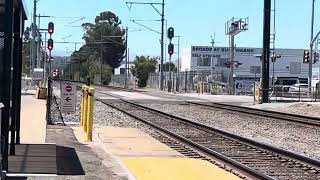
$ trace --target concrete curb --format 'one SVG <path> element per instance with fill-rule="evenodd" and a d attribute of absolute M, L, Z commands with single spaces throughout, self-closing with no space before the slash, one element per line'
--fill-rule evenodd
<path fill-rule="evenodd" d="M 115 161 L 116 165 L 115 170 L 118 172 L 114 172 L 122 179 L 119 180 L 136 180 L 136 179 L 126 166 L 125 166 L 119 158 L 111 153 L 110 152 L 106 146 L 103 141 L 99 136 L 99 132 L 98 134 L 94 129 L 93 132 L 93 137 L 95 141 L 93 142 L 98 145 L 98 147 L 102 148 L 113 161 L 114 163 Z M 105 166 L 109 166 L 109 162 L 105 160 L 102 162 Z"/>

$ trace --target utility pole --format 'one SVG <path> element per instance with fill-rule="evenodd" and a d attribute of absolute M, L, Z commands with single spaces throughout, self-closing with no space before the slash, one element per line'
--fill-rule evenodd
<path fill-rule="evenodd" d="M 312 77 L 312 71 L 313 55 L 313 43 L 311 43 L 313 41 L 314 27 L 314 10 L 315 0 L 312 0 L 312 9 L 311 26 L 311 33 L 310 37 L 311 35 L 310 41 L 310 58 L 309 62 L 308 77 L 308 83 L 309 93 L 311 96 L 311 92 L 312 88 L 311 86 L 312 84 L 311 85 Z"/>
<path fill-rule="evenodd" d="M 126 27 L 126 46 L 125 44 L 126 50 L 126 55 L 125 59 L 126 57 L 125 62 L 125 86 L 123 87 L 127 88 L 128 82 L 127 84 L 128 80 L 128 68 L 127 70 L 128 62 L 128 27 Z"/>
<path fill-rule="evenodd" d="M 180 37 L 182 36 L 175 36 L 178 37 L 178 56 L 177 71 L 177 79 L 176 84 L 177 82 L 177 89 L 176 87 L 177 92 L 179 92 L 180 80 Z"/>
<path fill-rule="evenodd" d="M 264 16 L 263 23 L 264 21 L 263 32 L 263 46 L 262 65 L 262 103 L 268 103 L 269 101 L 269 69 L 270 49 L 270 30 L 271 10 L 271 0 L 264 0 Z"/>
<path fill-rule="evenodd" d="M 214 37 L 213 39 L 211 35 L 211 41 L 212 39 L 211 43 L 212 47 L 211 58 L 211 81 L 213 81 L 213 60 L 214 56 L 213 58 L 214 54 L 214 48 L 215 40 Z"/>
<path fill-rule="evenodd" d="M 165 18 L 164 9 L 165 7 L 164 0 L 162 0 L 162 3 L 150 2 L 126 2 L 127 5 L 130 4 L 130 8 L 128 5 L 129 10 L 131 9 L 131 5 L 134 4 L 147 5 L 151 5 L 151 6 L 161 17 L 161 38 L 160 42 L 161 46 L 161 56 L 160 63 L 161 61 L 160 70 L 160 89 L 163 90 L 164 81 L 163 72 L 164 53 L 164 25 L 165 21 L 164 16 Z M 150 30 L 151 31 L 158 33 L 160 33 L 159 32 L 152 29 L 148 27 L 138 23 L 133 20 L 132 22 L 133 22 Z M 162 9 L 161 12 L 154 6 L 157 5 L 161 5 Z"/>
<path fill-rule="evenodd" d="M 36 65 L 36 33 L 37 35 L 36 28 L 37 30 L 36 23 L 36 16 L 37 4 L 37 0 L 34 0 L 34 7 L 33 16 L 32 31 L 32 35 L 33 37 L 31 41 L 32 50 L 31 52 L 32 62 L 31 66 L 32 72 L 32 77 L 34 74 L 34 69 Z"/>
<path fill-rule="evenodd" d="M 165 42 L 163 43 L 165 43 L 165 47 L 163 48 L 165 48 L 165 52 L 169 51 L 168 50 L 167 47 L 168 43 L 167 38 L 165 38 Z M 164 64 L 168 63 L 167 62 L 167 53 L 164 53 Z M 165 27 L 166 31 L 168 29 L 167 24 L 167 19 L 165 22 Z M 164 72 L 168 72 L 166 65 L 164 68 Z M 166 32 L 166 37 L 167 35 L 167 31 Z M 166 76 L 165 74 L 164 76 Z"/>
<path fill-rule="evenodd" d="M 100 56 L 101 54 L 100 65 L 100 82 L 101 86 L 103 83 L 102 79 L 103 75 L 103 71 L 102 73 L 103 69 L 102 67 L 103 65 L 103 44 L 101 44 L 101 50 L 100 54 L 101 52 Z M 101 42 L 102 40 L 102 29 L 100 33 L 101 33 Z"/>
<path fill-rule="evenodd" d="M 231 35 L 230 38 L 230 48 L 231 46 L 230 53 L 230 59 L 231 63 L 230 68 L 231 66 L 231 71 L 229 79 L 230 81 L 231 94 L 234 95 L 235 91 L 234 80 L 234 58 L 235 54 L 234 56 L 235 51 L 234 36 L 235 35 Z"/>
<path fill-rule="evenodd" d="M 163 90 L 164 80 L 163 73 L 164 51 L 164 0 L 162 0 L 162 6 L 161 23 L 161 57 L 160 74 L 160 90 Z"/>
<path fill-rule="evenodd" d="M 38 39 L 37 44 L 37 66 L 35 67 L 40 68 L 41 68 L 41 50 L 40 52 L 41 44 L 41 39 L 40 35 L 41 37 L 40 30 L 40 18 L 41 20 L 40 15 L 39 13 L 38 20 L 37 35 Z"/>
<path fill-rule="evenodd" d="M 127 67 L 127 74 L 129 78 L 130 73 L 130 69 L 129 65 L 130 61 L 130 50 L 131 49 L 127 48 L 128 53 L 127 56 L 127 63 L 128 61 L 127 65 L 126 69 Z"/>
<path fill-rule="evenodd" d="M 44 64 L 43 75 L 43 79 L 46 79 L 46 74 L 47 60 L 47 53 L 46 48 L 47 50 L 47 33 L 45 33 L 45 40 L 44 44 L 45 42 L 44 49 Z"/>

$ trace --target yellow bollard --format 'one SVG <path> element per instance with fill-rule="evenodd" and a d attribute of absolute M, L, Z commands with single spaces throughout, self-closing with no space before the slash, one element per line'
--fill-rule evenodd
<path fill-rule="evenodd" d="M 85 85 L 85 89 L 84 94 L 85 94 L 84 99 L 84 113 L 83 111 L 84 115 L 83 123 L 83 127 L 85 134 L 87 131 L 87 121 L 88 117 L 87 119 L 88 115 L 88 88 L 90 87 L 86 86 Z"/>
<path fill-rule="evenodd" d="M 81 119 L 80 124 L 82 128 L 83 126 L 84 118 L 85 118 L 84 114 L 85 108 L 84 102 L 85 100 L 85 86 L 82 86 L 82 91 L 81 106 Z"/>
<path fill-rule="evenodd" d="M 94 88 L 90 87 L 88 89 L 88 98 L 87 105 L 88 109 L 86 110 L 88 110 L 87 115 L 87 124 L 86 141 L 87 141 L 91 142 L 92 140 L 93 121 L 94 105 L 94 95 L 95 91 Z"/>

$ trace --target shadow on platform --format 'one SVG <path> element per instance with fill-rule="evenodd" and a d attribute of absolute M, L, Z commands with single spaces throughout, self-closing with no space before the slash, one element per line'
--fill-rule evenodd
<path fill-rule="evenodd" d="M 59 146 L 53 144 L 24 144 L 20 145 L 16 145 L 16 156 L 9 156 L 9 168 L 8 173 L 21 174 L 46 174 L 69 175 L 84 175 L 85 173 L 83 169 L 77 154 L 74 148 Z M 22 177 L 19 179 L 27 179 Z"/>
<path fill-rule="evenodd" d="M 6 177 L 6 180 L 27 180 L 28 177 Z"/>

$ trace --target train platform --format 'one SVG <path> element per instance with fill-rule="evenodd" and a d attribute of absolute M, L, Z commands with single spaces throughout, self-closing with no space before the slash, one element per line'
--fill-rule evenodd
<path fill-rule="evenodd" d="M 206 161 L 188 158 L 148 135 L 137 129 L 133 128 L 100 127 L 94 129 L 94 142 L 89 143 L 84 141 L 84 135 L 80 127 L 76 127 L 52 125 L 46 125 L 45 114 L 46 116 L 46 101 L 37 99 L 32 95 L 22 95 L 21 124 L 21 144 L 16 146 L 16 156 L 9 156 L 9 164 L 8 179 L 22 179 L 35 180 L 46 179 L 50 180 L 61 179 L 88 179 L 143 180 L 158 179 L 175 180 L 216 179 L 223 180 L 238 179 L 238 177 Z"/>
<path fill-rule="evenodd" d="M 21 136 L 21 143 L 24 144 L 41 144 L 45 143 L 46 133 L 46 101 L 44 100 L 37 99 L 35 98 L 33 93 L 30 93 L 30 95 L 25 95 L 21 96 Z"/>
<path fill-rule="evenodd" d="M 228 180 L 239 179 L 238 177 L 204 160 L 194 159 L 188 158 L 178 152 L 163 144 L 139 130 L 134 128 L 126 128 L 104 127 L 102 128 L 96 128 L 94 131 L 97 143 L 103 146 L 107 154 L 111 154 L 121 165 L 128 173 L 127 179 L 148 180 L 196 180 L 200 179 L 204 180 L 208 179 L 213 180 L 215 179 L 220 180 Z M 80 142 L 85 143 L 79 127 L 74 127 L 75 134 Z"/>
<path fill-rule="evenodd" d="M 46 180 L 65 179 L 121 179 L 120 177 L 116 177 L 111 169 L 102 163 L 108 160 L 105 156 L 105 152 L 101 149 L 94 147 L 88 147 L 87 145 L 79 143 L 75 137 L 73 131 L 70 127 L 66 126 L 46 125 L 46 101 L 42 100 L 36 99 L 33 93 L 29 93 L 21 97 L 21 144 L 16 145 L 16 154 L 9 156 L 7 179 L 22 179 L 39 180 L 46 179 Z"/>

